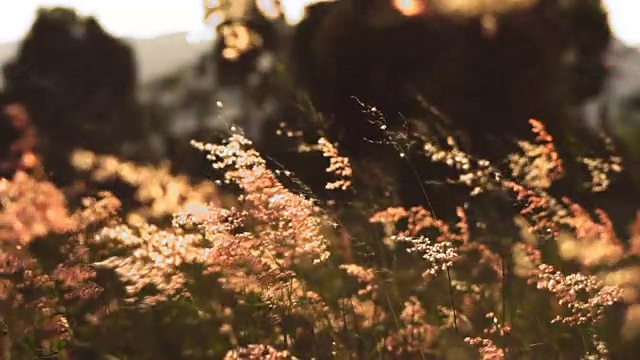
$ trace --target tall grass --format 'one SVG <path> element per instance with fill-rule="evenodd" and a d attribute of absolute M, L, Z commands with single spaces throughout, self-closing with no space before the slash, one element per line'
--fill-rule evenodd
<path fill-rule="evenodd" d="M 546 190 L 565 173 L 551 136 L 538 121 L 531 122 L 536 141 L 520 141 L 521 151 L 506 158 L 509 171 L 501 171 L 490 162 L 467 154 L 449 137 L 445 147 L 426 141 L 421 145 L 424 157 L 450 167 L 459 174 L 449 182 L 464 185 L 472 198 L 492 193 L 512 199 L 514 214 L 492 213 L 520 230 L 516 237 L 505 236 L 496 224 L 474 213 L 475 202 L 455 205 L 457 221 L 440 219 L 429 207 L 392 207 L 373 212 L 367 224 L 346 221 L 321 201 L 287 188 L 281 180 L 287 172 L 273 172 L 248 139 L 237 133 L 221 144 L 192 143 L 205 153 L 221 179 L 195 183 L 164 168 L 142 166 L 86 151 L 76 151 L 71 161 L 89 184 L 117 180 L 134 188 L 133 199 L 117 199 L 106 191 L 77 202 L 52 184 L 20 170 L 10 178 L 0 180 L 1 312 L 4 358 L 30 358 L 47 354 L 72 359 L 80 344 L 89 344 L 95 353 L 135 359 L 186 359 L 395 358 L 494 359 L 605 358 L 630 356 L 625 351 L 640 336 L 639 297 L 640 214 L 625 238 L 616 233 L 605 211 L 591 212 L 567 198 L 555 198 Z M 300 149 L 321 152 L 327 159 L 326 171 L 335 177 L 326 187 L 333 191 L 350 191 L 354 172 L 350 163 L 327 138 Z M 608 187 L 608 172 L 622 170 L 618 160 L 584 159 L 593 176 L 595 192 Z M 370 234 L 368 238 L 356 238 L 354 234 Z"/>

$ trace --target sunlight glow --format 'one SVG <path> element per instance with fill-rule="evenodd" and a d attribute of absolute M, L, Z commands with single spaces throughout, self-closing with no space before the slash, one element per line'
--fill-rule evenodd
<path fill-rule="evenodd" d="M 203 35 L 211 28 L 203 23 L 204 18 L 202 0 L 112 0 L 108 1 L 96 0 L 0 0 L 0 17 L 0 25 L 3 29 L 0 33 L 0 43 L 18 41 L 25 35 L 34 19 L 36 8 L 46 6 L 67 6 L 76 8 L 83 15 L 95 15 L 107 30 L 115 35 L 142 38 L 148 38 L 178 32 L 200 33 L 193 38 L 207 38 Z M 605 0 L 614 33 L 626 44 L 640 45 L 640 23 L 636 20 L 640 12 L 640 1 L 628 0 Z M 292 24 L 298 23 L 304 17 L 304 9 L 308 4 L 324 0 L 282 0 L 285 18 Z M 416 14 L 424 10 L 419 0 L 391 0 L 397 8 L 406 14 Z M 265 9 L 269 9 L 273 0 L 260 0 L 260 6 Z M 234 0 L 239 3 L 244 0 Z"/>
<path fill-rule="evenodd" d="M 393 0 L 393 4 L 395 8 L 405 16 L 416 16 L 421 14 L 426 11 L 424 3 L 420 0 Z"/>

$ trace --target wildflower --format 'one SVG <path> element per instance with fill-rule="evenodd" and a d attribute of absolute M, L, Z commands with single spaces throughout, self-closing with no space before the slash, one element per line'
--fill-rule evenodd
<path fill-rule="evenodd" d="M 553 142 L 553 137 L 546 130 L 543 124 L 535 119 L 530 119 L 530 123 L 536 136 L 537 145 L 526 141 L 519 141 L 518 144 L 523 151 L 525 155 L 515 154 L 511 154 L 509 158 L 512 175 L 517 178 L 522 178 L 522 183 L 527 186 L 534 188 L 543 189 L 549 188 L 553 182 L 561 176 L 563 171 L 562 162 Z"/>
<path fill-rule="evenodd" d="M 112 268 L 125 283 L 129 302 L 137 301 L 136 295 L 145 287 L 149 285 L 154 286 L 161 294 L 141 300 L 147 305 L 151 305 L 174 296 L 185 295 L 183 286 L 186 279 L 177 269 L 181 264 L 202 259 L 204 250 L 195 246 L 201 239 L 200 235 L 186 234 L 178 230 L 160 230 L 152 225 L 144 225 L 137 227 L 122 224 L 111 227 L 106 227 L 97 234 L 94 240 L 99 243 L 112 243 L 132 249 L 131 253 L 124 256 L 113 256 L 94 264 L 100 267 Z"/>
<path fill-rule="evenodd" d="M 555 270 L 552 266 L 545 264 L 541 264 L 530 282 L 535 284 L 538 289 L 544 289 L 554 294 L 560 305 L 564 305 L 569 309 L 569 314 L 565 316 L 558 315 L 552 322 L 558 322 L 569 325 L 579 325 L 589 323 L 598 323 L 602 318 L 606 308 L 621 300 L 622 292 L 618 287 L 612 286 L 604 286 L 596 277 L 577 273 L 569 275 L 565 275 Z"/>
<path fill-rule="evenodd" d="M 192 183 L 184 176 L 177 176 L 170 174 L 168 164 L 162 164 L 158 167 L 146 166 L 139 165 L 132 162 L 124 162 L 112 156 L 98 155 L 86 150 L 76 150 L 71 157 L 71 163 L 78 170 L 90 173 L 94 180 L 101 182 L 112 179 L 119 179 L 132 186 L 136 189 L 135 196 L 140 205 L 128 214 L 129 222 L 147 222 L 160 219 L 169 216 L 187 206 L 194 206 L 195 204 L 220 203 L 218 187 L 211 182 L 207 181 Z"/>
<path fill-rule="evenodd" d="M 14 134 L 8 140 L 11 144 L 3 143 L 3 145 L 8 147 L 5 149 L 0 149 L 0 176 L 7 174 L 12 175 L 17 171 L 29 171 L 34 169 L 40 165 L 40 160 L 34 150 L 36 145 L 37 137 L 35 126 L 33 125 L 25 108 L 19 104 L 10 104 L 3 107 L 0 105 L 0 121 L 5 120 L 3 115 L 7 115 L 6 120 L 7 123 L 0 123 L 0 127 L 4 133 L 3 136 Z"/>
<path fill-rule="evenodd" d="M 376 277 L 375 270 L 370 268 L 366 269 L 356 264 L 344 264 L 339 267 L 346 271 L 350 275 L 354 276 L 358 281 L 366 286 L 365 288 L 358 291 L 358 295 L 372 294 L 375 299 L 376 292 L 378 288 L 374 281 Z"/>
<path fill-rule="evenodd" d="M 17 172 L 12 180 L 0 179 L 0 242 L 10 242 L 20 247 L 25 247 L 33 240 L 50 232 L 62 233 L 73 228 L 73 223 L 68 212 L 64 195 L 51 182 L 40 182 L 23 172 Z"/>
<path fill-rule="evenodd" d="M 292 358 L 287 350 L 280 351 L 269 345 L 257 344 L 251 344 L 244 347 L 239 347 L 233 350 L 231 350 L 225 355 L 224 360 L 287 360 Z"/>
<path fill-rule="evenodd" d="M 561 254 L 564 247 L 570 244 L 575 244 L 575 249 L 574 254 L 567 254 L 568 258 L 576 258 L 582 264 L 587 267 L 605 264 L 611 265 L 616 263 L 624 257 L 624 250 L 623 245 L 616 235 L 613 225 L 607 214 L 601 210 L 596 210 L 597 220 L 594 220 L 588 212 L 580 206 L 567 199 L 562 200 L 569 207 L 569 211 L 566 216 L 558 217 L 557 223 L 569 226 L 573 231 L 575 235 L 571 236 L 558 237 L 561 247 Z"/>
<path fill-rule="evenodd" d="M 451 243 L 446 241 L 434 243 L 424 237 L 413 238 L 401 237 L 395 237 L 399 241 L 404 241 L 409 243 L 413 246 L 407 251 L 420 253 L 425 260 L 430 264 L 427 270 L 423 273 L 423 277 L 427 278 L 436 274 L 440 271 L 445 271 L 453 266 L 453 261 L 457 259 L 458 255 L 456 247 Z"/>
<path fill-rule="evenodd" d="M 499 348 L 494 344 L 492 340 L 478 337 L 471 338 L 471 337 L 465 338 L 465 342 L 471 345 L 478 347 L 479 352 L 481 360 L 500 360 L 505 358 L 504 350 Z"/>
<path fill-rule="evenodd" d="M 490 162 L 484 159 L 475 159 L 470 155 L 459 148 L 453 137 L 448 137 L 447 140 L 448 149 L 444 149 L 434 143 L 430 142 L 425 143 L 423 148 L 425 155 L 429 157 L 432 162 L 444 164 L 459 171 L 458 179 L 451 180 L 451 182 L 465 185 L 472 189 L 471 195 L 477 195 L 483 192 L 496 188 L 495 181 L 498 171 L 491 166 Z"/>
<path fill-rule="evenodd" d="M 430 324 L 426 322 L 427 314 L 421 303 L 415 296 L 411 296 L 408 300 L 404 302 L 404 307 L 399 317 L 401 327 L 392 333 L 383 340 L 383 345 L 386 351 L 398 356 L 414 354 L 429 351 L 432 347 L 440 331 L 437 326 Z"/>

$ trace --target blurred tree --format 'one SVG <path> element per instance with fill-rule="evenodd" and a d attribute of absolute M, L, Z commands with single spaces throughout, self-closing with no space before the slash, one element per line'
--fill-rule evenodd
<path fill-rule="evenodd" d="M 400 110 L 407 117 L 418 116 L 406 101 L 420 95 L 453 122 L 456 128 L 462 128 L 474 136 L 469 141 L 479 153 L 495 150 L 496 143 L 489 149 L 482 141 L 487 137 L 525 138 L 530 133 L 529 118 L 539 118 L 560 137 L 562 128 L 574 123 L 568 118 L 571 111 L 587 98 L 597 94 L 606 75 L 603 58 L 610 36 L 605 12 L 598 1 L 584 0 L 567 2 L 523 0 L 484 2 L 457 2 L 455 9 L 449 1 L 423 2 L 422 12 L 408 16 L 403 15 L 392 2 L 385 0 L 368 2 L 343 0 L 332 3 L 313 5 L 307 18 L 296 30 L 293 48 L 294 78 L 307 89 L 317 109 L 334 119 L 338 127 L 345 127 L 344 141 L 357 141 L 371 131 L 368 123 L 348 112 L 359 111 L 352 95 L 385 111 L 391 123 Z"/>
<path fill-rule="evenodd" d="M 574 160 L 581 156 L 604 155 L 604 143 L 586 128 L 577 111 L 584 101 L 598 94 L 607 75 L 604 58 L 611 36 L 605 10 L 599 0 L 552 1 L 548 0 L 510 0 L 486 2 L 462 1 L 456 2 L 438 1 L 340 0 L 310 6 L 305 19 L 295 28 L 291 42 L 290 69 L 295 85 L 307 91 L 311 106 L 300 114 L 300 96 L 296 97 L 286 121 L 299 117 L 299 128 L 311 126 L 309 108 L 322 114 L 321 131 L 338 142 L 345 154 L 365 163 L 378 163 L 388 173 L 405 173 L 410 178 L 402 181 L 406 199 L 411 202 L 420 201 L 416 195 L 415 177 L 395 155 L 384 155 L 390 148 L 371 143 L 387 141 L 388 131 L 424 135 L 435 139 L 443 139 L 441 128 L 460 137 L 465 148 L 475 155 L 500 163 L 509 152 L 517 149 L 517 139 L 532 139 L 529 118 L 542 120 L 554 137 L 569 173 L 567 195 L 583 186 L 585 168 Z M 379 109 L 384 115 L 385 131 L 380 130 L 381 125 L 358 101 Z M 422 173 L 430 180 L 438 182 L 442 173 L 426 167 Z M 368 173 L 363 175 L 363 183 L 371 180 Z"/>
<path fill-rule="evenodd" d="M 60 182 L 70 181 L 68 171 L 69 155 L 73 148 L 86 148 L 102 153 L 111 153 L 130 158 L 145 158 L 150 155 L 150 148 L 146 146 L 145 130 L 136 96 L 136 66 L 132 50 L 121 41 L 107 34 L 93 17 L 82 18 L 69 8 L 39 9 L 34 25 L 21 44 L 17 57 L 4 66 L 5 96 L 24 105 L 39 133 L 39 152 L 44 154 L 44 164 L 47 169 L 54 171 L 53 178 Z"/>

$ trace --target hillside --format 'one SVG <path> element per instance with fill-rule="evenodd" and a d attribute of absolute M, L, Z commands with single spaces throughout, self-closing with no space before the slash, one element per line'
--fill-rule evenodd
<path fill-rule="evenodd" d="M 131 44 L 137 57 L 140 80 L 143 84 L 158 78 L 179 68 L 194 62 L 206 49 L 210 48 L 210 42 L 189 43 L 186 39 L 186 33 L 176 33 L 148 39 L 124 39 Z M 19 42 L 0 44 L 0 64 L 6 63 L 10 58 L 14 56 L 18 48 Z M 3 78 L 0 77 L 0 88 L 2 85 Z"/>

